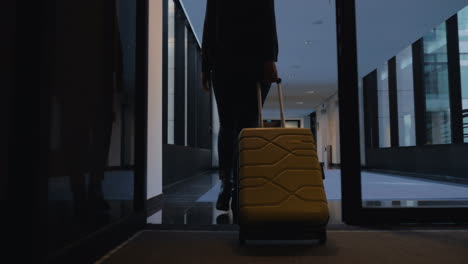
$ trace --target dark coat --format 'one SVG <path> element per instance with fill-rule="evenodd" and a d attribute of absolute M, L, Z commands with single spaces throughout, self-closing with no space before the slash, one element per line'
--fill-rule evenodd
<path fill-rule="evenodd" d="M 230 63 L 242 65 L 257 65 L 267 61 L 277 61 L 278 53 L 278 45 L 275 13 L 274 0 L 207 0 L 206 13 L 204 27 L 202 49 L 203 59 L 202 72 L 210 72 L 217 61 L 229 61 Z"/>

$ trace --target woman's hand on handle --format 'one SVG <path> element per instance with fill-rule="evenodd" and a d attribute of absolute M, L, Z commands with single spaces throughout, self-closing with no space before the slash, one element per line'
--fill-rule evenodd
<path fill-rule="evenodd" d="M 209 93 L 211 89 L 211 81 L 210 74 L 208 73 L 202 72 L 201 75 L 202 89 L 207 92 Z"/>
<path fill-rule="evenodd" d="M 264 63 L 263 76 L 263 82 L 268 83 L 272 83 L 277 82 L 278 78 L 278 73 L 275 62 L 273 61 L 268 61 Z"/>

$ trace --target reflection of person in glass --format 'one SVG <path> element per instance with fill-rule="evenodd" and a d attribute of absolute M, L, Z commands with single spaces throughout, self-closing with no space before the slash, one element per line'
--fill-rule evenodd
<path fill-rule="evenodd" d="M 57 90 L 57 100 L 61 109 L 60 128 L 62 141 L 60 155 L 66 169 L 65 173 L 70 176 L 70 184 L 73 195 L 75 213 L 81 216 L 98 211 L 107 210 L 109 206 L 104 197 L 102 187 L 105 170 L 108 165 L 108 160 L 112 129 L 116 114 L 116 100 L 118 94 L 122 89 L 122 51 L 115 7 L 111 4 L 106 4 L 104 9 L 87 10 L 85 14 L 92 14 L 85 19 L 92 21 L 98 20 L 105 21 L 99 28 L 86 21 L 82 17 L 72 18 L 64 18 L 71 28 L 79 29 L 78 32 L 60 34 L 66 37 L 58 41 L 64 45 L 58 48 L 58 57 L 61 61 L 59 65 L 69 65 L 68 68 L 58 69 L 58 75 L 60 85 Z M 86 11 L 80 10 L 75 13 L 82 14 Z M 85 180 L 88 173 L 89 181 Z M 87 46 L 87 42 L 94 42 Z"/>
<path fill-rule="evenodd" d="M 222 185 L 215 208 L 225 211 L 229 210 L 229 202 L 232 188 L 236 189 L 238 179 L 237 166 L 238 162 L 237 141 L 237 136 L 244 127 L 258 127 L 257 81 L 262 83 L 262 96 L 264 101 L 269 91 L 271 84 L 278 79 L 275 62 L 277 62 L 278 48 L 274 4 L 274 0 L 245 0 L 227 1 L 208 0 L 205 19 L 202 50 L 203 54 L 202 81 L 203 88 L 208 91 L 212 83 L 217 104 L 220 121 L 220 129 L 218 142 L 219 160 L 219 175 Z M 231 200 L 236 203 L 236 196 Z M 232 209 L 237 208 L 234 203 Z M 230 180 L 233 174 L 233 182 Z M 232 194 L 236 194 L 235 190 Z"/>

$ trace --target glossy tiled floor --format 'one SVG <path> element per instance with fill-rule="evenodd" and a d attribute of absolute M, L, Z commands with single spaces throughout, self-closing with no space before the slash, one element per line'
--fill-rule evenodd
<path fill-rule="evenodd" d="M 437 182 L 426 180 L 413 179 L 395 175 L 363 172 L 362 177 L 363 207 L 416 207 L 447 206 L 451 207 L 460 206 L 468 206 L 468 186 L 459 184 Z M 213 171 L 193 178 L 164 190 L 165 199 L 163 209 L 148 217 L 148 224 L 181 225 L 201 226 L 212 225 L 225 225 L 232 224 L 232 213 L 215 210 L 215 204 L 220 187 L 217 172 Z M 341 225 L 341 189 L 340 170 L 325 170 L 326 178 L 324 182 L 330 209 L 330 225 Z"/>

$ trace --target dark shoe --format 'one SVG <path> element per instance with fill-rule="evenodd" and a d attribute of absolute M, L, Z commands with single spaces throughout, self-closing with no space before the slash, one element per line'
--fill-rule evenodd
<path fill-rule="evenodd" d="M 216 224 L 221 225 L 225 225 L 230 224 L 230 220 L 229 215 L 230 214 L 227 213 L 219 215 L 216 219 Z"/>
<path fill-rule="evenodd" d="M 217 202 L 216 205 L 216 209 L 222 211 L 229 211 L 229 203 L 231 198 L 232 186 L 231 182 L 227 180 L 222 180 L 221 185 L 221 190 L 218 196 Z"/>

